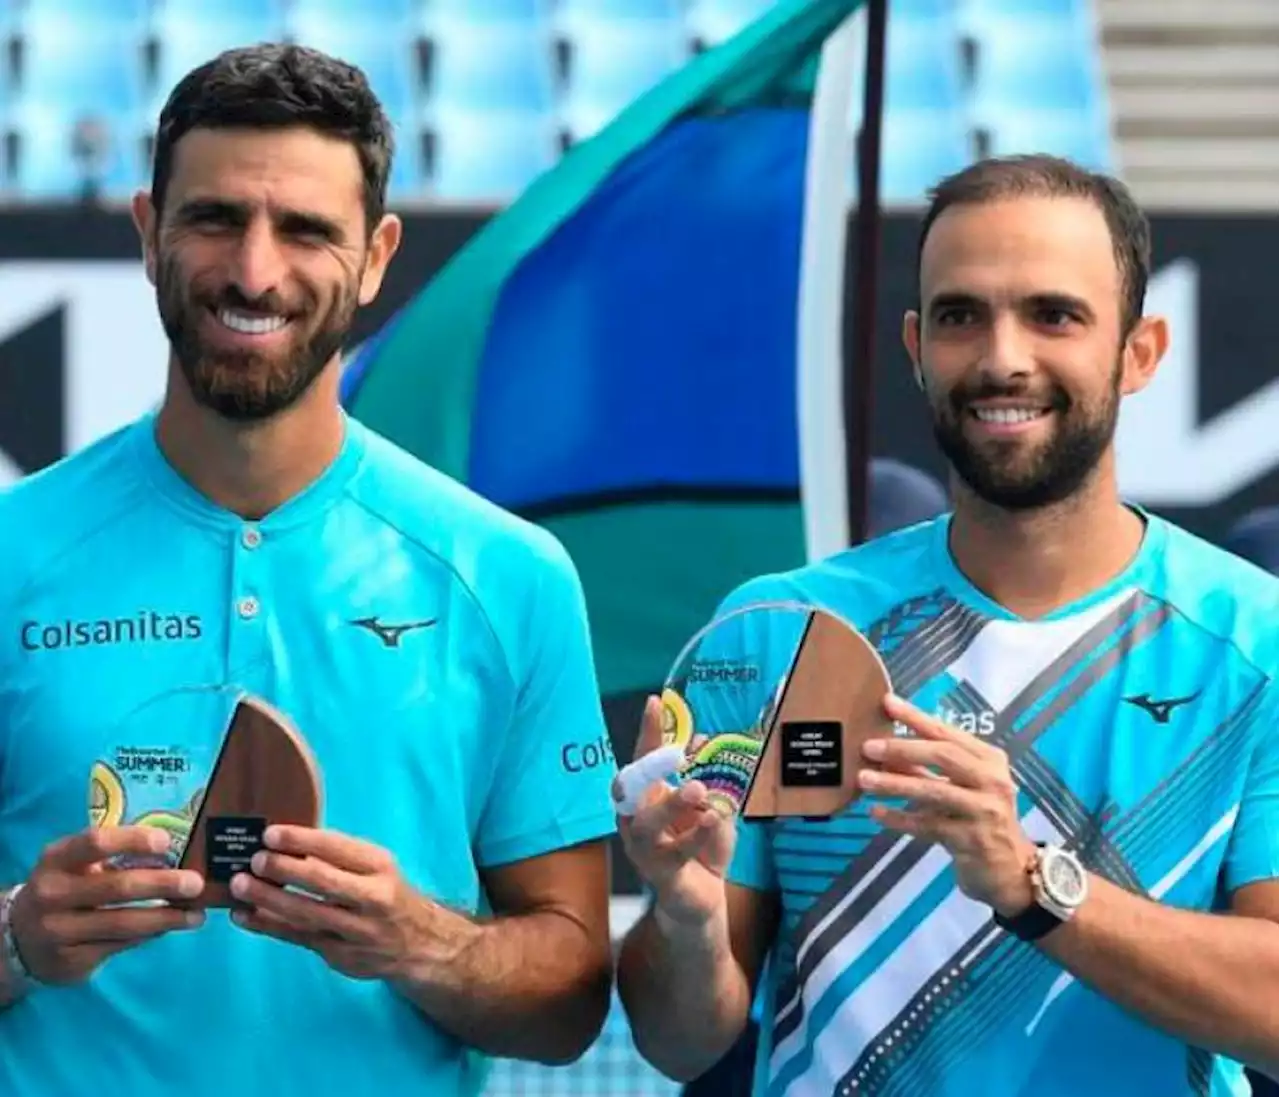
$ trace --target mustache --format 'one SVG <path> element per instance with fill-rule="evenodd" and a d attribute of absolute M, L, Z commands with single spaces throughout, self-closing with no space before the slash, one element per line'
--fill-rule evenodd
<path fill-rule="evenodd" d="M 249 312 L 290 317 L 301 311 L 301 307 L 289 305 L 280 294 L 273 290 L 268 291 L 252 299 L 232 283 L 215 295 L 209 295 L 204 298 L 204 303 L 214 310 L 226 308 Z"/>
<path fill-rule="evenodd" d="M 984 380 L 973 383 L 957 385 L 949 394 L 949 403 L 955 414 L 960 414 L 973 402 L 990 399 L 1022 399 L 1039 404 L 1059 412 L 1067 410 L 1071 402 L 1065 390 L 1055 385 L 1042 392 L 1036 392 L 1026 383 L 1003 384 L 990 380 Z"/>

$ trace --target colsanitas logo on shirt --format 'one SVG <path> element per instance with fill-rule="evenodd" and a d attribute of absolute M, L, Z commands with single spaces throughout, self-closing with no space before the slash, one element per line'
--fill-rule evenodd
<path fill-rule="evenodd" d="M 20 627 L 20 642 L 23 649 L 31 652 L 114 645 L 189 641 L 198 639 L 204 634 L 201 618 L 194 614 L 167 614 L 143 609 L 132 616 L 89 620 L 66 620 L 58 622 L 23 621 Z"/>

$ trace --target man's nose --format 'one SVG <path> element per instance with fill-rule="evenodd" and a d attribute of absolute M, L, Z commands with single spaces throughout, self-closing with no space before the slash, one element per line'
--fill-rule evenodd
<path fill-rule="evenodd" d="M 256 300 L 273 291 L 278 290 L 285 280 L 287 268 L 284 255 L 278 241 L 267 224 L 257 221 L 247 227 L 231 260 L 230 279 L 247 300 Z"/>
<path fill-rule="evenodd" d="M 1002 312 L 995 315 L 990 326 L 982 364 L 984 375 L 997 382 L 1006 382 L 1031 373 L 1034 359 L 1034 350 L 1028 333 L 1018 317 L 1010 312 Z"/>

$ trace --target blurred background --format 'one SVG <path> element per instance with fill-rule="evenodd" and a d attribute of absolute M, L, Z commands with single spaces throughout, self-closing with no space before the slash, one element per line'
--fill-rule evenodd
<path fill-rule="evenodd" d="M 394 121 L 399 147 L 391 188 L 392 207 L 406 219 L 406 239 L 379 300 L 359 317 L 352 350 L 370 346 L 498 216 L 646 94 L 768 13 L 772 0 L 0 0 L 0 485 L 36 471 L 125 423 L 157 400 L 167 353 L 125 202 L 146 183 L 158 109 L 181 75 L 225 48 L 271 39 L 307 43 L 362 66 Z M 1130 498 L 1274 570 L 1280 401 L 1277 373 L 1277 10 L 1274 0 L 889 0 L 880 183 L 879 250 L 868 383 L 875 402 L 863 448 L 872 459 L 869 522 L 872 535 L 939 509 L 943 471 L 897 341 L 901 314 L 913 295 L 916 217 L 936 179 L 987 153 L 1049 152 L 1122 176 L 1152 219 L 1156 255 L 1148 309 L 1171 317 L 1175 344 L 1153 391 L 1122 418 L 1122 483 Z M 530 407 L 511 392 L 560 401 L 565 378 L 535 353 L 521 360 L 520 386 L 474 406 L 475 425 L 504 399 L 515 408 L 471 428 L 489 440 L 488 466 L 472 455 L 473 482 L 513 509 L 552 526 L 577 554 L 570 517 L 544 499 L 504 497 L 501 472 L 514 453 L 491 439 L 517 440 L 525 468 L 538 441 L 512 417 Z M 639 1064 L 617 1011 L 603 1038 L 578 1066 L 554 1071 L 499 1063 L 491 1094 L 664 1094 L 678 1091 Z M 601 650 L 603 690 L 618 753 L 629 753 L 639 700 L 662 676 L 614 654 L 605 633 L 636 610 L 635 587 L 581 558 Z M 596 363 L 631 406 L 658 418 L 694 398 L 632 359 Z M 799 474 L 792 469 L 755 488 L 763 530 L 777 530 L 777 561 L 804 557 L 800 527 L 777 515 L 800 499 Z M 672 655 L 671 637 L 706 614 L 739 575 L 723 570 L 690 587 L 667 575 L 665 591 L 682 613 L 656 646 Z M 857 24 L 847 109 L 838 121 L 851 150 L 862 128 L 865 22 Z M 619 933 L 637 910 L 636 884 L 618 858 L 615 912 Z M 857 194 L 849 200 L 844 287 L 853 293 Z M 611 422 L 574 459 L 610 463 Z M 426 376 L 413 394 L 427 406 L 437 399 Z M 843 159 L 852 190 L 858 158 Z M 695 498 L 716 505 L 710 488 Z"/>

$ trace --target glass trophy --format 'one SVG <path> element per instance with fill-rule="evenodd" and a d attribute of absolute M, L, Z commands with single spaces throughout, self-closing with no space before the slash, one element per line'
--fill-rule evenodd
<path fill-rule="evenodd" d="M 682 750 L 678 779 L 703 782 L 713 805 L 724 814 L 751 819 L 790 817 L 828 818 L 856 800 L 862 745 L 868 738 L 893 736 L 894 724 L 884 711 L 884 698 L 892 690 L 887 669 L 875 649 L 851 624 L 831 612 L 800 602 L 756 602 L 725 613 L 700 630 L 677 656 L 661 694 L 664 745 Z"/>
<path fill-rule="evenodd" d="M 122 857 L 114 860 L 111 867 L 180 867 L 201 873 L 207 883 L 200 897 L 176 905 L 198 908 L 232 906 L 229 885 L 232 876 L 247 869 L 250 858 L 262 846 L 263 832 L 272 823 L 319 826 L 322 801 L 320 773 L 308 745 L 289 719 L 265 701 L 233 686 L 183 687 L 156 696 L 132 711 L 117 728 L 111 753 L 93 764 L 89 785 L 89 813 L 91 826 L 149 825 L 170 833 L 170 849 L 156 858 Z"/>

